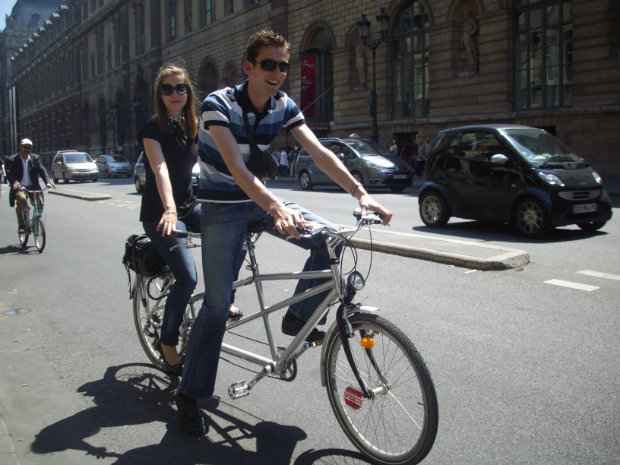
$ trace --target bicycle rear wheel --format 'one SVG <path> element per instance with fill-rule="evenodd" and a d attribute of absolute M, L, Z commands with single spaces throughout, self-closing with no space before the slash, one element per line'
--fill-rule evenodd
<path fill-rule="evenodd" d="M 323 366 L 329 400 L 335 415 L 344 432 L 358 449 L 376 463 L 388 465 L 409 465 L 418 463 L 429 453 L 435 440 L 438 424 L 438 410 L 435 389 L 429 372 L 422 358 L 409 338 L 391 322 L 375 315 L 357 314 L 349 319 L 354 333 L 349 341 L 353 358 L 368 390 L 372 392 L 371 398 L 365 398 L 347 360 L 337 326 L 334 325 L 327 336 L 325 362 Z"/>
<path fill-rule="evenodd" d="M 174 282 L 174 276 L 170 273 L 163 274 L 150 278 L 137 275 L 132 301 L 134 321 L 140 343 L 146 355 L 153 365 L 163 370 L 167 369 L 159 347 L 161 330 L 163 322 L 166 298 L 169 291 Z M 192 298 L 185 313 L 183 321 L 179 329 L 179 342 L 177 348 L 178 353 L 183 356 L 185 352 L 189 331 L 195 315 L 194 311 L 197 300 Z"/>
<path fill-rule="evenodd" d="M 36 222 L 36 224 L 33 220 L 33 228 L 32 232 L 35 246 L 40 254 L 45 249 L 46 243 L 46 230 L 43 222 L 40 218 Z"/>

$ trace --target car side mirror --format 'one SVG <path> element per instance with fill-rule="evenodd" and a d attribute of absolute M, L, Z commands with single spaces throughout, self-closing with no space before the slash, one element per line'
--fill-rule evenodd
<path fill-rule="evenodd" d="M 344 160 L 345 158 L 345 157 L 344 153 L 341 152 L 336 154 L 337 156 L 340 160 Z"/>
<path fill-rule="evenodd" d="M 497 165 L 505 165 L 508 161 L 509 160 L 507 156 L 503 154 L 495 154 L 490 157 L 490 160 L 492 164 Z"/>
<path fill-rule="evenodd" d="M 58 165 L 62 165 L 62 161 L 61 160 L 57 160 L 56 163 Z"/>

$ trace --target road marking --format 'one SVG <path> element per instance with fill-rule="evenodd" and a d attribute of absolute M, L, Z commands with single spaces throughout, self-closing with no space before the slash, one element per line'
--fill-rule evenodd
<path fill-rule="evenodd" d="M 578 273 L 576 274 L 581 274 L 594 277 L 613 280 L 620 281 L 620 275 L 617 275 L 600 272 L 589 270 L 581 270 L 576 272 Z"/>
<path fill-rule="evenodd" d="M 580 290 L 590 292 L 600 289 L 600 287 L 567 281 L 555 279 L 545 281 L 545 283 L 548 284 Z"/>

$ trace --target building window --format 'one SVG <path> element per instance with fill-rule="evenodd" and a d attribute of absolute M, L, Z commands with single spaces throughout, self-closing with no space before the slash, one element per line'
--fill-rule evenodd
<path fill-rule="evenodd" d="M 97 6 L 96 4 L 96 0 L 90 0 L 90 12 L 92 13 L 96 10 Z"/>
<path fill-rule="evenodd" d="M 201 27 L 203 27 L 214 22 L 215 22 L 215 5 L 214 0 L 200 0 L 200 23 Z"/>
<path fill-rule="evenodd" d="M 229 15 L 234 13 L 234 0 L 224 0 L 224 13 L 225 15 Z"/>
<path fill-rule="evenodd" d="M 430 45 L 430 17 L 423 3 L 418 0 L 413 0 L 398 14 L 392 34 L 391 50 L 393 67 L 394 117 L 420 117 L 428 115 L 429 109 L 429 67 Z"/>
<path fill-rule="evenodd" d="M 134 5 L 134 17 L 135 39 L 136 55 L 140 55 L 144 53 L 145 49 L 145 23 L 144 12 L 145 8 L 143 2 L 139 2 Z"/>
<path fill-rule="evenodd" d="M 161 47 L 161 11 L 160 0 L 151 0 L 151 47 Z"/>
<path fill-rule="evenodd" d="M 301 55 L 301 77 L 302 81 L 301 98 L 302 111 L 309 122 L 324 125 L 333 120 L 333 71 L 332 54 L 333 44 L 331 31 L 321 28 L 312 35 Z"/>
<path fill-rule="evenodd" d="M 609 8 L 610 12 L 609 18 L 610 22 L 609 34 L 610 42 L 610 56 L 618 62 L 620 62 L 620 3 L 616 0 L 610 0 Z"/>
<path fill-rule="evenodd" d="M 170 41 L 175 39 L 177 34 L 177 0 L 167 0 L 167 13 L 166 17 L 167 27 L 167 39 Z"/>
<path fill-rule="evenodd" d="M 97 67 L 97 72 L 100 74 L 104 72 L 104 59 L 105 61 L 104 54 L 104 29 L 102 24 L 97 29 L 95 38 L 96 38 Z"/>
<path fill-rule="evenodd" d="M 573 27 L 572 0 L 519 0 L 515 13 L 515 84 L 515 106 L 517 110 L 523 110 L 541 108 L 554 108 L 571 105 L 573 98 Z"/>
<path fill-rule="evenodd" d="M 193 0 L 184 0 L 184 22 L 185 32 L 192 32 L 193 28 Z"/>

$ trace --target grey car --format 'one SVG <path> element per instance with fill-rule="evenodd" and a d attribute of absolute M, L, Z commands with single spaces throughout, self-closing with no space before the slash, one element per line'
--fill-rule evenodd
<path fill-rule="evenodd" d="M 412 183 L 411 173 L 397 160 L 389 159 L 386 152 L 369 140 L 357 138 L 320 138 L 320 142 L 338 156 L 353 176 L 366 187 L 386 187 L 395 192 L 401 192 Z M 302 190 L 309 190 L 318 185 L 336 185 L 333 181 L 317 167 L 309 154 L 302 150 L 295 163 L 295 175 Z"/>
<path fill-rule="evenodd" d="M 134 175 L 133 173 L 135 189 L 137 193 L 141 194 L 144 188 L 145 182 L 146 182 L 145 167 L 146 160 L 143 151 L 141 151 L 134 167 Z M 199 183 L 200 168 L 198 162 L 193 166 L 192 173 L 192 185 L 195 189 L 198 187 Z"/>
<path fill-rule="evenodd" d="M 55 183 L 62 179 L 66 183 L 72 180 L 77 181 L 97 181 L 99 175 L 99 171 L 95 163 L 88 153 L 75 150 L 62 150 L 57 152 L 52 161 L 52 176 Z"/>

